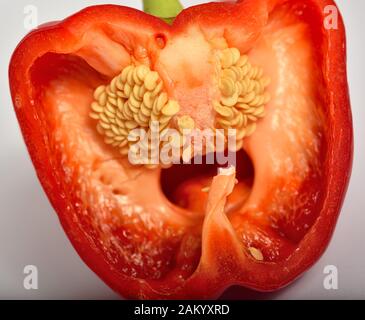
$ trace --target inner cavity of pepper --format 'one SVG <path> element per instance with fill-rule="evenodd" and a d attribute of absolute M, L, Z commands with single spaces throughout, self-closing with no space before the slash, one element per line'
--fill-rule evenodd
<path fill-rule="evenodd" d="M 168 144 L 181 150 L 183 160 L 190 159 L 194 164 L 194 158 L 197 154 L 193 146 L 188 145 L 184 133 L 198 129 L 211 129 L 214 134 L 220 133 L 224 142 L 223 153 L 227 151 L 230 130 L 235 129 L 234 146 L 232 151 L 236 152 L 237 183 L 232 193 L 227 200 L 226 214 L 239 210 L 250 195 L 254 174 L 252 162 L 242 148 L 244 139 L 254 134 L 258 123 L 265 114 L 265 108 L 270 99 L 266 89 L 270 82 L 269 78 L 265 76 L 262 68 L 251 64 L 247 55 L 243 54 L 236 48 L 229 47 L 224 39 L 214 39 L 211 43 L 214 48 L 215 82 L 220 97 L 212 101 L 210 108 L 214 116 L 214 126 L 209 128 L 198 128 L 195 113 L 184 109 L 173 95 L 170 95 L 161 76 L 149 66 L 136 62 L 124 67 L 118 75 L 111 80 L 109 84 L 99 86 L 94 92 L 94 100 L 91 105 L 90 117 L 95 121 L 97 131 L 111 148 L 117 148 L 124 158 L 138 144 L 138 139 L 130 139 L 136 129 L 145 130 L 148 143 L 142 144 L 150 158 L 154 153 L 159 152 Z M 144 166 L 149 169 L 163 168 L 161 175 L 161 187 L 168 200 L 175 205 L 191 212 L 204 219 L 206 204 L 212 178 L 216 175 L 219 165 L 191 165 L 185 164 L 179 165 L 144 162 Z M 168 129 L 176 129 L 178 135 L 153 145 L 153 135 L 156 124 L 159 137 L 163 137 Z M 248 255 L 258 261 L 265 260 L 259 248 L 248 246 L 246 250 Z M 218 152 L 214 145 L 199 150 L 205 158 L 211 152 Z M 157 44 L 165 46 L 164 38 L 156 37 Z"/>

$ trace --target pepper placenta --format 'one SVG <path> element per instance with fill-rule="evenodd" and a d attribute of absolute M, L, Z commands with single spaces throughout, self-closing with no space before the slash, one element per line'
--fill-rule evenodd
<path fill-rule="evenodd" d="M 335 6 L 332 0 L 244 0 L 236 2 L 203 4 L 182 10 L 170 25 L 161 19 L 137 10 L 121 6 L 107 5 L 89 7 L 63 21 L 42 26 L 26 36 L 17 48 L 11 60 L 9 74 L 12 99 L 22 132 L 40 181 L 58 216 L 67 235 L 83 260 L 112 288 L 125 297 L 145 299 L 191 298 L 215 298 L 231 285 L 238 285 L 260 291 L 272 291 L 286 286 L 317 261 L 329 243 L 343 201 L 351 171 L 353 145 L 351 116 L 346 75 L 345 29 L 339 15 L 336 30 L 325 27 L 326 6 Z M 207 165 L 132 165 L 126 156 L 132 145 L 127 139 L 131 130 L 138 128 L 150 129 L 152 119 L 164 128 L 189 129 L 198 128 L 237 129 L 237 169 L 215 175 L 216 167 Z"/>

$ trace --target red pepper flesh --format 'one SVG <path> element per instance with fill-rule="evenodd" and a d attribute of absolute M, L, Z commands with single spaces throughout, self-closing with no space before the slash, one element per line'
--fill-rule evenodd
<path fill-rule="evenodd" d="M 327 246 L 333 233 L 350 177 L 353 149 L 352 121 L 347 84 L 345 34 L 343 23 L 340 16 L 337 31 L 324 28 L 325 7 L 334 4 L 332 0 L 245 0 L 234 3 L 209 3 L 185 9 L 177 17 L 171 26 L 159 19 L 137 10 L 121 6 L 107 5 L 90 7 L 62 21 L 41 27 L 27 35 L 19 45 L 12 58 L 9 71 L 10 85 L 14 106 L 22 132 L 39 179 L 59 218 L 66 233 L 80 256 L 92 270 L 112 288 L 125 297 L 143 299 L 216 298 L 229 286 L 238 285 L 260 291 L 273 291 L 288 285 L 317 261 Z M 247 211 L 203 216 L 208 196 L 195 197 L 196 193 L 210 178 L 188 180 L 171 192 L 171 198 L 186 200 L 181 209 L 168 201 L 161 190 L 159 173 L 144 173 L 143 179 L 139 178 L 137 169 L 124 170 L 118 153 L 102 143 L 88 114 L 93 92 L 98 85 L 107 83 L 129 63 L 132 55 L 141 59 L 147 57 L 155 68 L 170 84 L 182 106 L 204 101 L 191 91 L 210 76 L 204 68 L 206 62 L 204 41 L 218 36 L 225 38 L 229 45 L 249 55 L 253 62 L 262 66 L 272 79 L 269 113 L 258 127 L 257 132 L 244 143 L 244 150 L 253 161 L 254 171 L 253 182 L 245 178 L 229 198 L 229 204 L 249 196 Z M 232 182 L 219 176 L 215 182 L 222 185 L 215 192 L 224 198 Z M 256 261 L 246 252 L 249 246 L 260 248 L 265 261 Z M 178 182 L 172 177 L 166 188 Z M 150 203 L 162 203 L 158 208 Z"/>

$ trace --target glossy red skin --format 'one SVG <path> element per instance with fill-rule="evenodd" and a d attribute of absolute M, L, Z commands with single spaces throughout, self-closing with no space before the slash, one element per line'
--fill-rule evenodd
<path fill-rule="evenodd" d="M 208 4 L 184 10 L 176 20 L 173 26 L 169 26 L 160 20 L 136 10 L 124 7 L 107 5 L 87 8 L 64 21 L 39 28 L 26 36 L 16 50 L 12 58 L 9 71 L 10 85 L 14 106 L 25 141 L 40 181 L 58 215 L 64 229 L 80 256 L 111 288 L 127 297 L 150 298 L 214 298 L 219 296 L 225 288 L 233 283 L 260 291 L 273 291 L 289 284 L 317 261 L 327 247 L 334 230 L 347 187 L 351 171 L 353 148 L 353 137 L 351 113 L 347 85 L 345 35 L 343 23 L 340 18 L 338 30 L 323 30 L 316 40 L 321 47 L 322 59 L 322 69 L 327 90 L 326 98 L 328 129 L 327 161 L 323 165 L 326 179 L 323 206 L 315 223 L 299 244 L 297 250 L 285 261 L 261 264 L 249 259 L 243 266 L 233 259 L 236 253 L 218 227 L 215 236 L 209 239 L 209 246 L 215 247 L 216 270 L 225 269 L 213 278 L 204 271 L 195 273 L 184 285 L 171 292 L 156 289 L 144 282 L 127 277 L 113 268 L 96 248 L 92 246 L 80 225 L 76 222 L 77 212 L 73 205 L 75 198 L 63 188 L 61 170 L 55 164 L 47 139 L 47 130 L 36 111 L 37 99 L 30 80 L 29 70 L 36 58 L 49 51 L 60 52 L 69 52 L 76 40 L 65 27 L 76 27 L 80 33 L 91 23 L 97 21 L 123 21 L 168 34 L 178 33 L 185 25 L 199 22 L 207 28 L 213 27 L 234 16 L 242 18 L 247 26 L 253 30 L 260 27 L 264 22 L 267 11 L 282 1 L 278 0 L 259 1 L 239 11 L 235 4 L 222 3 Z M 324 6 L 334 4 L 332 0 L 307 0 L 316 13 L 312 19 L 324 19 Z M 248 19 L 250 7 L 257 19 Z"/>

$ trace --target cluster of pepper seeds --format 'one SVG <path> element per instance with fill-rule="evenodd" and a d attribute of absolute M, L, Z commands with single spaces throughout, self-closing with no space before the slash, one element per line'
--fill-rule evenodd
<path fill-rule="evenodd" d="M 269 77 L 264 77 L 262 68 L 252 66 L 249 61 L 247 55 L 241 55 L 237 48 L 227 48 L 219 52 L 221 68 L 220 72 L 219 87 L 221 94 L 220 101 L 215 101 L 213 107 L 217 114 L 216 121 L 216 127 L 224 129 L 236 129 L 236 149 L 239 150 L 242 146 L 243 138 L 250 136 L 255 131 L 257 121 L 265 115 L 265 106 L 270 99 L 269 94 L 265 92 L 265 88 L 269 85 L 270 81 Z"/>
<path fill-rule="evenodd" d="M 160 135 L 164 134 L 174 116 L 178 114 L 180 110 L 179 104 L 175 101 L 170 99 L 164 90 L 163 82 L 158 73 L 143 65 L 129 65 L 117 76 L 107 86 L 103 85 L 97 88 L 94 93 L 94 101 L 91 105 L 91 118 L 97 120 L 97 131 L 104 136 L 105 143 L 119 149 L 122 155 L 127 155 L 130 149 L 139 139 L 129 139 L 131 131 L 138 128 L 145 129 L 150 140 L 153 123 L 158 123 Z M 263 76 L 263 69 L 252 66 L 245 55 L 241 55 L 238 49 L 228 47 L 219 51 L 220 64 L 218 65 L 220 100 L 213 102 L 213 107 L 216 113 L 215 129 L 236 129 L 236 151 L 242 147 L 243 139 L 249 136 L 255 131 L 257 121 L 265 115 L 265 106 L 271 97 L 264 91 L 270 82 L 268 78 Z M 176 148 L 181 148 L 184 161 L 190 158 L 194 153 L 191 147 L 185 148 L 185 141 L 183 135 L 183 131 L 195 129 L 195 121 L 189 116 L 185 115 L 178 118 L 176 123 L 181 135 L 176 141 L 162 142 L 157 146 L 149 141 L 144 147 L 149 153 L 149 158 L 154 153 L 159 151 L 166 143 L 170 143 Z M 158 165 L 150 164 L 145 165 L 150 168 L 154 168 Z"/>
<path fill-rule="evenodd" d="M 169 99 L 167 93 L 163 91 L 163 83 L 158 73 L 150 70 L 147 66 L 143 65 L 135 66 L 130 64 L 106 86 L 102 85 L 95 90 L 94 95 L 95 100 L 91 105 L 92 112 L 89 114 L 92 119 L 98 120 L 97 127 L 98 132 L 104 136 L 105 143 L 119 149 L 122 155 L 127 155 L 134 142 L 127 139 L 131 131 L 138 128 L 145 129 L 150 136 L 151 124 L 154 121 L 158 122 L 160 131 L 164 130 L 168 125 L 171 119 L 179 112 L 180 108 L 177 102 Z"/>

